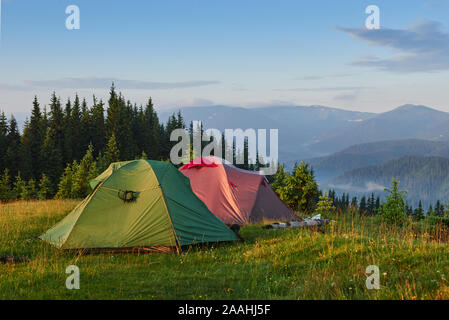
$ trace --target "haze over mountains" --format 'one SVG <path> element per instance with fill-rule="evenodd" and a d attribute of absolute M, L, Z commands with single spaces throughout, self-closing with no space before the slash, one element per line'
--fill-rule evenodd
<path fill-rule="evenodd" d="M 408 190 L 407 199 L 412 206 L 417 206 L 420 199 L 425 207 L 436 204 L 437 199 L 446 203 L 449 198 L 449 159 L 435 156 L 429 157 L 408 155 L 402 157 L 390 160 L 376 166 L 368 166 L 345 172 L 330 181 L 327 186 L 333 189 L 359 196 L 368 194 L 371 192 L 382 195 L 385 187 L 390 188 L 392 177 L 397 177 L 400 181 L 401 189 Z"/>
<path fill-rule="evenodd" d="M 405 105 L 381 114 L 349 111 L 321 106 L 314 106 L 246 108 L 225 106 L 191 107 L 180 109 L 187 123 L 194 120 L 202 120 L 204 128 L 216 128 L 220 130 L 241 128 L 268 129 L 279 129 L 279 152 L 280 162 L 291 168 L 295 163 L 304 160 L 313 166 L 319 183 L 322 188 L 334 188 L 338 192 L 348 192 L 361 195 L 373 192 L 382 194 L 385 186 L 389 186 L 394 175 L 403 180 L 403 188 L 409 188 L 409 199 L 412 204 L 420 196 L 425 204 L 449 196 L 449 154 L 449 113 L 439 111 L 425 106 L 415 105 Z M 177 109 L 159 113 L 164 121 Z"/>
<path fill-rule="evenodd" d="M 194 120 L 202 120 L 204 128 L 215 128 L 222 130 L 228 128 L 279 129 L 279 137 L 280 163 L 291 164 L 300 160 L 327 155 L 337 152 L 356 144 L 386 140 L 411 139 L 423 139 L 435 141 L 449 141 L 449 113 L 438 111 L 425 106 L 405 105 L 388 112 L 378 114 L 343 110 L 320 106 L 274 107 L 253 108 L 249 109 L 245 108 L 224 106 L 196 107 L 180 108 L 187 123 Z M 167 119 L 177 109 L 159 113 L 162 119 Z"/>

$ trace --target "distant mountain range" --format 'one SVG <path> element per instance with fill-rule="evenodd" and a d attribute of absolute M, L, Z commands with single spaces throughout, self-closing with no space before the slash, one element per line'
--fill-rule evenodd
<path fill-rule="evenodd" d="M 227 106 L 193 107 L 180 109 L 186 121 L 201 120 L 205 128 L 216 128 L 222 130 L 229 128 L 279 129 L 279 149 L 280 163 L 286 164 L 287 168 L 293 167 L 294 163 L 303 160 L 311 164 L 322 189 L 333 188 L 339 193 L 348 192 L 352 195 L 366 195 L 373 192 L 379 195 L 384 195 L 384 188 L 390 186 L 392 177 L 399 177 L 402 189 L 408 189 L 408 201 L 415 206 L 420 198 L 426 206 L 438 200 L 445 201 L 449 200 L 449 114 L 425 106 L 405 105 L 391 111 L 379 114 L 349 111 L 320 106 L 270 107 L 248 109 Z M 176 110 L 160 112 L 160 117 L 165 120 Z"/>
<path fill-rule="evenodd" d="M 290 167 L 297 161 L 315 157 L 324 156 L 337 152 L 356 144 L 386 140 L 411 139 L 422 139 L 436 141 L 449 141 L 449 113 L 438 111 L 425 106 L 405 105 L 388 112 L 378 114 L 350 111 L 320 106 L 300 106 L 292 107 L 278 106 L 258 108 L 245 108 L 225 106 L 189 107 L 180 109 L 187 123 L 194 120 L 201 120 L 205 128 L 216 128 L 222 130 L 229 128 L 279 129 L 279 145 L 280 161 Z M 173 110 L 160 112 L 160 117 L 165 120 L 177 110 Z"/>
<path fill-rule="evenodd" d="M 321 136 L 325 133 L 337 131 L 345 128 L 358 121 L 366 120 L 376 115 L 371 113 L 355 112 L 320 106 L 312 106 L 308 107 L 302 106 L 292 107 L 278 106 L 258 108 L 247 108 L 224 106 L 209 106 L 207 107 L 188 107 L 180 109 L 187 124 L 191 121 L 198 120 L 203 121 L 203 128 L 215 128 L 220 130 L 241 128 L 242 129 L 279 129 L 279 143 L 280 161 L 292 165 L 295 161 L 316 156 L 330 154 L 325 150 L 311 150 L 309 145 L 319 142 Z M 159 112 L 160 119 L 167 120 L 172 113 L 179 109 Z"/>
<path fill-rule="evenodd" d="M 333 154 L 322 157 L 307 159 L 306 162 L 312 165 L 316 173 L 317 178 L 320 182 L 324 182 L 340 175 L 345 172 L 368 166 L 379 165 L 386 161 L 401 157 L 406 155 L 427 156 L 436 156 L 449 158 L 449 141 L 434 141 L 415 139 L 407 139 L 405 140 L 381 141 L 355 145 Z"/>

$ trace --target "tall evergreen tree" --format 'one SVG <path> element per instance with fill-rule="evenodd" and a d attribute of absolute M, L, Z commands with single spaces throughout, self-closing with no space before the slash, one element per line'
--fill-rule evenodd
<path fill-rule="evenodd" d="M 49 130 L 44 141 L 41 151 L 42 165 L 42 172 L 49 181 L 49 189 L 50 195 L 56 187 L 59 181 L 59 179 L 64 169 L 63 162 L 63 158 L 61 150 L 53 139 Z"/>
<path fill-rule="evenodd" d="M 11 184 L 9 171 L 6 167 L 4 170 L 0 180 L 0 202 L 4 202 L 3 203 L 7 202 L 11 200 Z"/>
<path fill-rule="evenodd" d="M 52 196 L 52 189 L 50 181 L 46 175 L 44 174 L 42 174 L 39 183 L 39 187 L 38 198 L 41 200 L 46 200 L 51 198 Z"/>
<path fill-rule="evenodd" d="M 94 104 L 91 110 L 91 137 L 92 143 L 94 147 L 94 154 L 97 156 L 105 148 L 106 144 L 106 132 L 104 111 L 104 104 L 101 100 L 98 104 L 96 99 L 94 96 Z"/>
<path fill-rule="evenodd" d="M 79 133 L 80 131 L 80 143 L 79 147 L 82 153 L 81 152 L 81 157 L 84 156 L 84 152 L 89 148 L 89 144 L 92 142 L 90 134 L 91 133 L 91 129 L 90 128 L 91 124 L 90 111 L 87 105 L 86 99 L 83 99 L 81 107 L 81 115 Z"/>
<path fill-rule="evenodd" d="M 42 171 L 41 150 L 45 135 L 46 128 L 44 128 L 43 117 L 37 97 L 35 95 L 33 102 L 33 107 L 29 123 L 25 125 L 22 137 L 22 153 L 21 166 L 24 177 L 38 180 Z"/>
<path fill-rule="evenodd" d="M 109 140 L 107 146 L 105 154 L 105 161 L 107 164 L 107 166 L 112 163 L 120 161 L 120 152 L 117 146 L 117 142 L 114 133 Z"/>
<path fill-rule="evenodd" d="M 20 165 L 21 161 L 20 157 L 21 151 L 21 139 L 16 120 L 12 115 L 9 122 L 7 138 L 8 147 L 6 153 L 6 165 L 9 169 L 12 176 L 17 175 L 20 169 Z"/>
<path fill-rule="evenodd" d="M 359 210 L 359 211 L 361 215 L 364 215 L 365 214 L 367 210 L 366 197 L 364 196 L 363 195 L 360 201 Z"/>
<path fill-rule="evenodd" d="M 0 170 L 2 170 L 7 167 L 7 159 L 8 139 L 7 137 L 8 133 L 8 124 L 7 119 L 3 111 L 0 114 Z"/>
<path fill-rule="evenodd" d="M 81 109 L 80 100 L 78 95 L 76 95 L 74 100 L 70 122 L 71 129 L 72 135 L 71 145 L 69 147 L 72 151 L 73 156 L 69 159 L 65 159 L 65 163 L 70 162 L 73 160 L 80 160 L 82 156 L 84 151 L 82 147 L 83 140 L 81 128 Z"/>
<path fill-rule="evenodd" d="M 45 174 L 47 173 L 52 183 L 56 183 L 63 171 L 65 166 L 64 151 L 64 142 L 65 138 L 64 127 L 64 115 L 59 98 L 56 97 L 56 93 L 54 92 L 51 97 L 50 110 L 50 116 L 48 120 L 48 124 L 49 128 L 42 147 L 47 149 L 42 151 L 47 159 L 43 158 L 43 162 L 47 162 L 49 157 L 54 161 L 59 161 L 53 164 L 53 173 L 50 174 L 48 168 L 48 164 L 45 164 L 46 168 Z M 48 155 L 47 152 L 55 153 L 53 155 Z"/>
<path fill-rule="evenodd" d="M 414 212 L 414 216 L 415 220 L 419 221 L 420 220 L 424 219 L 424 213 L 421 200 L 420 199 L 418 206 L 418 207 Z"/>
<path fill-rule="evenodd" d="M 76 198 L 84 198 L 89 194 L 91 190 L 89 182 L 97 176 L 96 168 L 96 164 L 93 155 L 93 146 L 94 145 L 90 144 L 86 153 L 86 154 L 81 161 L 76 172 L 73 172 L 72 185 L 72 196 Z"/>

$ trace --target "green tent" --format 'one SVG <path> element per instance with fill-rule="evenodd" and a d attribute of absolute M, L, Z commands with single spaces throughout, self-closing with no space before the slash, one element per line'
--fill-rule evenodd
<path fill-rule="evenodd" d="M 238 240 L 237 235 L 210 212 L 204 203 L 196 197 L 191 188 L 189 179 L 177 170 L 171 163 L 147 160 L 136 160 L 111 164 L 109 168 L 91 182 L 93 191 L 75 209 L 56 225 L 41 236 L 41 239 L 50 243 L 59 248 L 67 249 L 126 248 L 143 247 L 148 248 L 175 248 L 180 249 L 181 246 L 206 242 L 229 241 Z"/>

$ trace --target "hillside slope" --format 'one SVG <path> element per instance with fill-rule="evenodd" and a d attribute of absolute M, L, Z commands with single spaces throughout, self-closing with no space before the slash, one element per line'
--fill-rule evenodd
<path fill-rule="evenodd" d="M 334 132 L 328 132 L 321 137 L 319 142 L 315 143 L 310 147 L 312 151 L 322 152 L 324 150 L 331 152 L 336 152 L 351 145 L 386 140 L 408 139 L 412 138 L 441 141 L 449 141 L 449 113 L 442 112 L 425 106 L 405 105 L 388 112 L 383 113 L 363 121 L 355 123 L 351 126 L 346 127 Z"/>
<path fill-rule="evenodd" d="M 386 161 L 401 157 L 406 155 L 427 156 L 436 156 L 449 158 L 449 142 L 423 140 L 415 139 L 383 141 L 355 145 L 333 154 L 327 156 L 309 159 L 307 161 L 315 170 L 318 181 L 324 181 L 336 177 L 344 172 L 368 166 L 378 165 Z"/>
<path fill-rule="evenodd" d="M 388 161 L 376 166 L 369 166 L 349 171 L 342 174 L 328 183 L 328 187 L 333 188 L 337 191 L 360 195 L 374 192 L 378 194 L 384 194 L 383 189 L 390 186 L 393 177 L 399 178 L 400 182 L 400 188 L 408 191 L 407 198 L 410 203 L 416 206 L 418 201 L 422 199 L 423 205 L 427 206 L 435 203 L 438 199 L 447 204 L 449 197 L 449 159 L 440 157 L 408 156 L 404 156 L 399 158 Z"/>
<path fill-rule="evenodd" d="M 314 157 L 326 156 L 357 144 L 389 140 L 419 139 L 437 141 L 449 141 L 449 113 L 442 112 L 425 106 L 405 105 L 388 112 L 377 114 L 343 110 L 334 108 L 319 106 L 293 106 L 289 107 L 279 106 L 256 108 L 245 108 L 225 106 L 189 107 L 180 109 L 186 122 L 202 120 L 205 128 L 229 129 L 246 128 L 261 129 L 279 129 L 279 144 L 280 162 L 291 168 L 294 162 Z M 161 119 L 165 120 L 178 109 L 159 112 Z M 375 164 L 370 162 L 366 164 Z"/>

